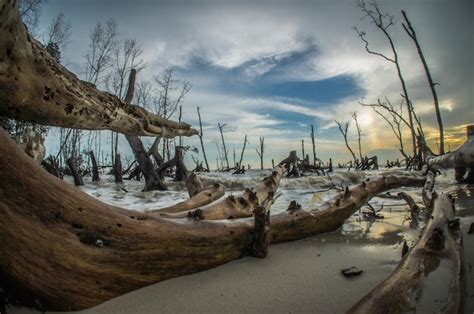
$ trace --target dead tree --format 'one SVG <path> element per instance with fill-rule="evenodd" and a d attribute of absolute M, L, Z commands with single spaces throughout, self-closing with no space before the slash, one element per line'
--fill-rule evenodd
<path fill-rule="evenodd" d="M 263 162 L 264 146 L 264 141 L 265 137 L 259 137 L 260 145 L 260 152 L 257 148 L 256 151 L 260 159 L 261 169 L 262 171 L 264 168 Z"/>
<path fill-rule="evenodd" d="M 302 155 L 303 160 L 305 157 L 304 143 L 304 139 L 302 139 L 301 141 Z"/>
<path fill-rule="evenodd" d="M 313 164 L 315 167 L 316 163 L 317 157 L 316 158 L 315 141 L 314 128 L 312 124 L 311 126 L 311 138 L 312 144 L 313 160 Z"/>
<path fill-rule="evenodd" d="M 358 143 L 359 155 L 361 161 L 363 157 L 362 153 L 361 144 L 361 130 L 360 126 L 358 122 L 357 112 L 355 111 L 351 113 L 351 115 L 355 123 L 358 136 Z"/>
<path fill-rule="evenodd" d="M 143 191 L 160 190 L 167 190 L 166 186 L 157 172 L 151 160 L 149 155 L 140 139 L 137 135 L 125 134 L 125 137 L 132 149 L 134 155 L 138 163 L 140 170 L 143 174 L 145 178 L 145 186 Z M 135 86 L 136 74 L 136 69 L 131 69 L 130 74 L 127 93 L 125 97 L 125 103 L 129 103 L 133 98 Z"/>
<path fill-rule="evenodd" d="M 354 29 L 363 42 L 368 53 L 378 56 L 391 63 L 395 66 L 399 80 L 401 84 L 404 99 L 408 110 L 409 124 L 411 135 L 413 151 L 413 156 L 416 156 L 416 132 L 413 120 L 413 116 L 414 110 L 408 92 L 405 80 L 399 62 L 398 52 L 389 31 L 390 27 L 396 24 L 395 17 L 381 11 L 376 2 L 372 2 L 368 5 L 363 0 L 359 2 L 358 6 L 363 13 L 377 29 L 383 33 L 388 42 L 392 52 L 392 56 L 390 57 L 378 52 L 374 51 L 369 47 L 369 43 L 366 37 L 366 32 L 358 30 L 356 26 Z"/>
<path fill-rule="evenodd" d="M 344 138 L 345 144 L 347 148 L 351 154 L 353 158 L 353 161 L 356 162 L 356 158 L 354 153 L 348 143 L 348 137 L 347 139 L 348 134 L 348 130 L 350 122 L 348 120 L 347 122 L 339 121 L 335 120 L 335 122 L 338 126 L 339 129 L 341 133 Z"/>
<path fill-rule="evenodd" d="M 113 172 L 115 180 L 116 183 L 120 183 L 123 182 L 122 171 L 121 155 L 116 153 L 115 160 L 113 167 Z"/>
<path fill-rule="evenodd" d="M 174 76 L 174 70 L 170 68 L 166 68 L 161 76 L 154 76 L 154 81 L 158 86 L 160 95 L 158 101 L 158 112 L 163 118 L 168 119 L 172 117 L 185 97 L 190 91 L 192 87 L 189 82 L 177 80 Z M 170 158 L 170 153 L 169 140 L 164 137 L 163 144 L 162 157 L 169 161 Z"/>
<path fill-rule="evenodd" d="M 227 153 L 228 152 L 226 147 L 223 132 L 224 134 L 224 128 L 228 125 L 226 124 L 222 124 L 218 123 L 218 127 L 221 137 L 222 144 L 223 148 L 223 151 L 224 159 L 226 163 L 227 169 L 229 169 L 229 163 Z"/>
<path fill-rule="evenodd" d="M 74 179 L 74 182 L 75 186 L 83 186 L 84 184 L 82 177 L 77 169 L 76 160 L 74 156 L 72 156 L 66 160 L 66 163 L 69 168 Z"/>
<path fill-rule="evenodd" d="M 382 102 L 379 98 L 376 104 L 367 104 L 360 102 L 361 105 L 370 107 L 381 117 L 387 122 L 391 128 L 393 132 L 399 143 L 399 152 L 407 159 L 411 159 L 405 152 L 404 148 L 402 128 L 403 128 L 402 124 L 404 124 L 408 127 L 410 127 L 409 124 L 403 116 L 403 99 L 400 104 L 400 108 L 398 112 L 391 103 L 387 97 L 386 102 Z M 383 113 L 382 110 L 386 112 L 389 116 Z"/>
<path fill-rule="evenodd" d="M 420 58 L 423 65 L 430 89 L 432 94 L 435 110 L 439 131 L 439 154 L 445 154 L 444 145 L 444 135 L 443 124 L 441 114 L 439 107 L 439 103 L 437 93 L 435 88 L 437 84 L 433 80 L 427 63 L 418 40 L 416 33 L 413 27 L 404 10 L 401 11 L 405 21 L 402 25 L 408 35 L 413 41 L 417 49 Z"/>
<path fill-rule="evenodd" d="M 245 135 L 244 140 L 243 147 L 241 153 L 240 159 L 238 164 L 240 168 L 242 165 L 242 163 L 243 159 L 246 146 L 247 142 L 248 144 L 247 135 Z"/>
<path fill-rule="evenodd" d="M 161 165 L 158 169 L 157 171 L 158 175 L 162 178 L 164 177 L 164 172 L 168 169 L 173 168 L 171 167 L 176 167 L 175 175 L 174 179 L 176 180 L 174 181 L 184 181 L 186 178 L 186 172 L 187 170 L 183 160 L 184 156 L 184 148 L 180 146 L 176 146 L 175 149 L 175 154 L 174 158 L 169 160 Z"/>
<path fill-rule="evenodd" d="M 99 171 L 98 169 L 98 165 L 93 151 L 91 151 L 89 152 L 92 164 L 92 180 L 93 182 L 98 181 L 100 181 Z"/>

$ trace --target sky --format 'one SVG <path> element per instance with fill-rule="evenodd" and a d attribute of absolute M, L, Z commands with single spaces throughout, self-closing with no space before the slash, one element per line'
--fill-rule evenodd
<path fill-rule="evenodd" d="M 370 103 L 387 97 L 397 106 L 401 100 L 401 87 L 394 66 L 379 57 L 368 54 L 352 27 L 365 31 L 372 50 L 391 55 L 387 42 L 356 6 L 357 2 L 352 0 L 274 1 L 200 1 L 50 0 L 43 8 L 40 26 L 45 30 L 56 15 L 62 11 L 72 27 L 71 41 L 62 54 L 63 63 L 80 77 L 84 77 L 85 57 L 89 43 L 89 34 L 97 22 L 112 18 L 118 23 L 120 39 L 136 39 L 143 49 L 142 57 L 147 67 L 139 73 L 139 80 L 152 82 L 153 75 L 160 75 L 165 68 L 173 68 L 176 77 L 191 82 L 192 88 L 183 103 L 183 120 L 198 128 L 196 106 L 201 107 L 206 148 L 211 168 L 215 168 L 217 154 L 215 141 L 219 138 L 217 123 L 227 123 L 226 142 L 232 164 L 233 148 L 239 158 L 245 134 L 249 139 L 243 161 L 255 167 L 260 163 L 255 149 L 259 147 L 259 136 L 265 136 L 265 166 L 270 167 L 272 158 L 278 161 L 286 157 L 289 151 L 296 150 L 301 157 L 301 139 L 305 141 L 305 152 L 311 154 L 311 124 L 315 131 L 317 156 L 324 160 L 346 161 L 351 159 L 334 120 L 350 120 L 352 111 L 357 111 L 362 131 L 362 154 L 369 156 L 378 155 L 381 160 L 398 158 L 398 144 L 389 126 L 370 109 L 359 105 L 360 100 Z M 471 59 L 474 54 L 474 2 L 470 0 L 429 0 L 377 1 L 382 10 L 395 16 L 398 22 L 390 31 L 399 53 L 401 67 L 416 111 L 422 122 L 430 144 L 435 148 L 437 127 L 432 98 L 424 72 L 414 45 L 401 26 L 401 8 L 406 11 L 416 31 L 437 87 L 448 147 L 454 150 L 465 137 L 464 125 L 474 123 L 474 64 Z M 358 156 L 356 128 L 352 122 L 349 131 L 349 142 Z M 57 132 L 52 131 L 47 140 L 47 149 L 54 150 Z M 123 137 L 120 142 L 121 154 L 131 154 Z M 199 138 L 185 138 L 185 145 L 199 146 Z M 409 148 L 408 130 L 404 129 L 406 142 Z M 104 141 L 108 140 L 108 133 L 104 133 Z M 188 155 L 187 166 L 192 166 Z"/>

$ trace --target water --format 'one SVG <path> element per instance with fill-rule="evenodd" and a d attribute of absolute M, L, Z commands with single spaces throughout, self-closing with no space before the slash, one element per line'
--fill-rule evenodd
<path fill-rule="evenodd" d="M 339 187 L 355 185 L 370 177 L 375 177 L 381 174 L 407 174 L 400 169 L 372 171 L 348 171 L 344 169 L 338 169 L 329 176 L 319 176 L 310 174 L 299 178 L 282 178 L 279 190 L 282 194 L 272 207 L 272 213 L 278 213 L 286 210 L 290 201 L 295 200 L 305 209 L 314 209 L 339 192 L 335 189 L 331 189 L 333 183 Z M 92 182 L 90 177 L 85 178 L 85 185 L 80 188 L 85 192 L 107 203 L 121 207 L 145 212 L 149 210 L 168 206 L 186 200 L 188 196 L 184 183 L 175 182 L 166 177 L 166 183 L 169 189 L 168 191 L 157 191 L 141 192 L 145 181 L 124 180 L 123 184 L 115 184 L 112 177 L 103 175 L 100 182 Z M 225 187 L 226 195 L 237 194 L 248 188 L 256 187 L 264 178 L 270 174 L 271 170 L 251 170 L 242 175 L 233 175 L 229 173 L 215 172 L 199 174 L 204 185 L 209 185 L 215 183 L 222 183 Z M 404 206 L 404 201 L 374 197 L 371 202 L 374 206 L 388 206 L 393 207 Z M 452 175 L 445 173 L 437 177 L 436 186 L 443 188 L 454 182 Z M 421 202 L 421 188 L 405 188 L 400 189 L 410 194 L 417 202 Z M 72 184 L 72 178 L 66 176 L 65 180 Z"/>

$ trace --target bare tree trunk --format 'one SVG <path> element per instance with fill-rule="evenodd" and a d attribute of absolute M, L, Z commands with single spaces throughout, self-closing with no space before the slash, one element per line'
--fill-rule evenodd
<path fill-rule="evenodd" d="M 203 156 L 206 166 L 207 171 L 209 172 L 210 170 L 207 158 L 203 141 L 202 120 L 201 122 L 201 118 L 200 109 L 198 106 L 197 109 L 199 120 L 199 133 L 198 133 L 200 140 Z"/>
<path fill-rule="evenodd" d="M 316 163 L 316 159 L 317 161 L 316 154 L 315 145 L 315 141 L 314 128 L 312 124 L 311 126 L 311 137 L 312 143 L 313 159 L 313 164 L 315 167 Z"/>
<path fill-rule="evenodd" d="M 245 150 L 247 142 L 248 142 L 247 139 L 247 135 L 245 135 L 244 140 L 243 147 L 241 153 L 240 159 L 238 164 L 240 168 L 242 165 L 242 163 Z"/>
<path fill-rule="evenodd" d="M 93 182 L 98 181 L 100 181 L 100 179 L 98 167 L 96 159 L 93 151 L 91 151 L 89 152 L 92 163 L 92 180 Z"/>
<path fill-rule="evenodd" d="M 73 157 L 68 158 L 66 162 L 66 163 L 70 170 L 74 179 L 74 182 L 75 186 L 83 186 L 84 184 L 83 180 L 77 169 L 76 164 L 75 157 L 71 156 Z"/>
<path fill-rule="evenodd" d="M 227 124 L 222 124 L 218 123 L 218 128 L 220 132 L 223 148 L 224 157 L 226 164 L 228 170 L 229 168 L 229 162 L 227 154 L 227 149 L 225 143 L 223 132 L 223 130 L 226 125 Z"/>
<path fill-rule="evenodd" d="M 301 142 L 302 151 L 302 155 L 303 161 L 305 159 L 305 155 L 304 144 L 304 139 L 302 139 Z"/>
<path fill-rule="evenodd" d="M 115 162 L 113 167 L 113 171 L 115 180 L 116 183 L 120 183 L 123 182 L 122 171 L 121 155 L 120 154 L 116 154 L 115 157 Z"/>
<path fill-rule="evenodd" d="M 154 167 L 149 155 L 140 139 L 137 135 L 133 135 L 125 134 L 126 139 L 130 145 L 135 157 L 138 162 L 139 167 L 145 178 L 145 186 L 143 191 L 160 190 L 167 190 L 167 188 L 160 178 Z M 130 75 L 128 87 L 127 94 L 125 98 L 125 103 L 129 103 L 133 99 L 134 88 L 136 76 L 136 71 L 137 70 L 133 69 L 130 71 Z"/>
<path fill-rule="evenodd" d="M 264 137 L 259 137 L 260 145 L 260 152 L 257 148 L 256 151 L 260 158 L 261 170 L 265 169 L 264 168 L 263 162 L 264 146 Z M 272 163 L 272 168 L 274 168 L 274 166 Z"/>
<path fill-rule="evenodd" d="M 406 24 L 402 23 L 403 26 L 406 32 L 416 45 L 417 50 L 425 71 L 428 82 L 433 98 L 435 109 L 436 116 L 439 130 L 439 154 L 445 154 L 444 143 L 444 135 L 443 124 L 439 107 L 439 103 L 437 93 L 435 88 L 436 84 L 433 80 L 427 63 L 423 53 L 414 29 L 411 24 L 404 10 L 402 10 L 402 14 L 405 20 Z"/>
<path fill-rule="evenodd" d="M 356 128 L 358 135 L 358 143 L 359 155 L 361 162 L 363 158 L 361 146 L 361 131 L 360 126 L 358 122 L 357 112 L 355 111 L 351 114 L 352 116 L 352 117 L 355 122 Z"/>

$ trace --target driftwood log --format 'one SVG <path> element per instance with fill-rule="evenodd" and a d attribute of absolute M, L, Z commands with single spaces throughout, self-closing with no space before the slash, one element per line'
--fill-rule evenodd
<path fill-rule="evenodd" d="M 257 186 L 255 191 L 249 188 L 246 189 L 238 195 L 231 195 L 219 201 L 200 208 L 203 219 L 210 220 L 232 219 L 248 217 L 252 216 L 255 208 L 265 202 L 268 198 L 272 198 L 278 189 L 281 178 L 285 170 L 284 166 L 279 166 Z M 188 217 L 189 210 L 181 212 L 173 213 L 161 213 L 160 216 L 170 218 L 181 218 Z"/>
<path fill-rule="evenodd" d="M 29 34 L 20 18 L 18 7 L 18 1 L 0 0 L 0 28 L 2 32 L 0 39 L 0 49 L 1 53 L 0 64 L 0 113 L 9 117 L 54 126 L 95 130 L 103 130 L 107 129 L 126 134 L 157 136 L 171 138 L 177 136 L 189 136 L 197 134 L 197 130 L 191 128 L 189 124 L 173 122 L 151 113 L 137 106 L 127 104 L 121 101 L 117 97 L 105 92 L 98 91 L 94 85 L 80 80 L 63 66 L 57 63 L 44 47 Z"/>
<path fill-rule="evenodd" d="M 462 313 L 464 288 L 463 278 L 464 274 L 463 265 L 462 237 L 459 227 L 459 220 L 455 219 L 454 214 L 455 210 L 452 199 L 447 193 L 434 198 L 434 207 L 432 216 L 424 230 L 419 241 L 403 259 L 391 275 L 372 290 L 347 312 L 352 313 L 400 313 L 409 311 L 422 312 L 427 312 L 427 308 L 423 308 L 418 304 L 425 303 L 433 307 L 429 312 L 452 313 Z M 431 301 L 429 294 L 423 294 L 424 283 L 429 284 L 430 276 L 441 276 L 447 273 L 446 284 L 448 285 L 443 296 Z"/>
<path fill-rule="evenodd" d="M 434 169 L 450 169 L 455 168 L 455 179 L 458 181 L 462 181 L 467 171 L 469 171 L 468 176 L 466 180 L 472 183 L 474 182 L 474 125 L 468 125 L 466 128 L 467 138 L 466 142 L 456 150 L 439 156 L 434 155 L 425 143 L 421 142 L 422 149 L 426 155 L 427 162 L 430 167 Z"/>

